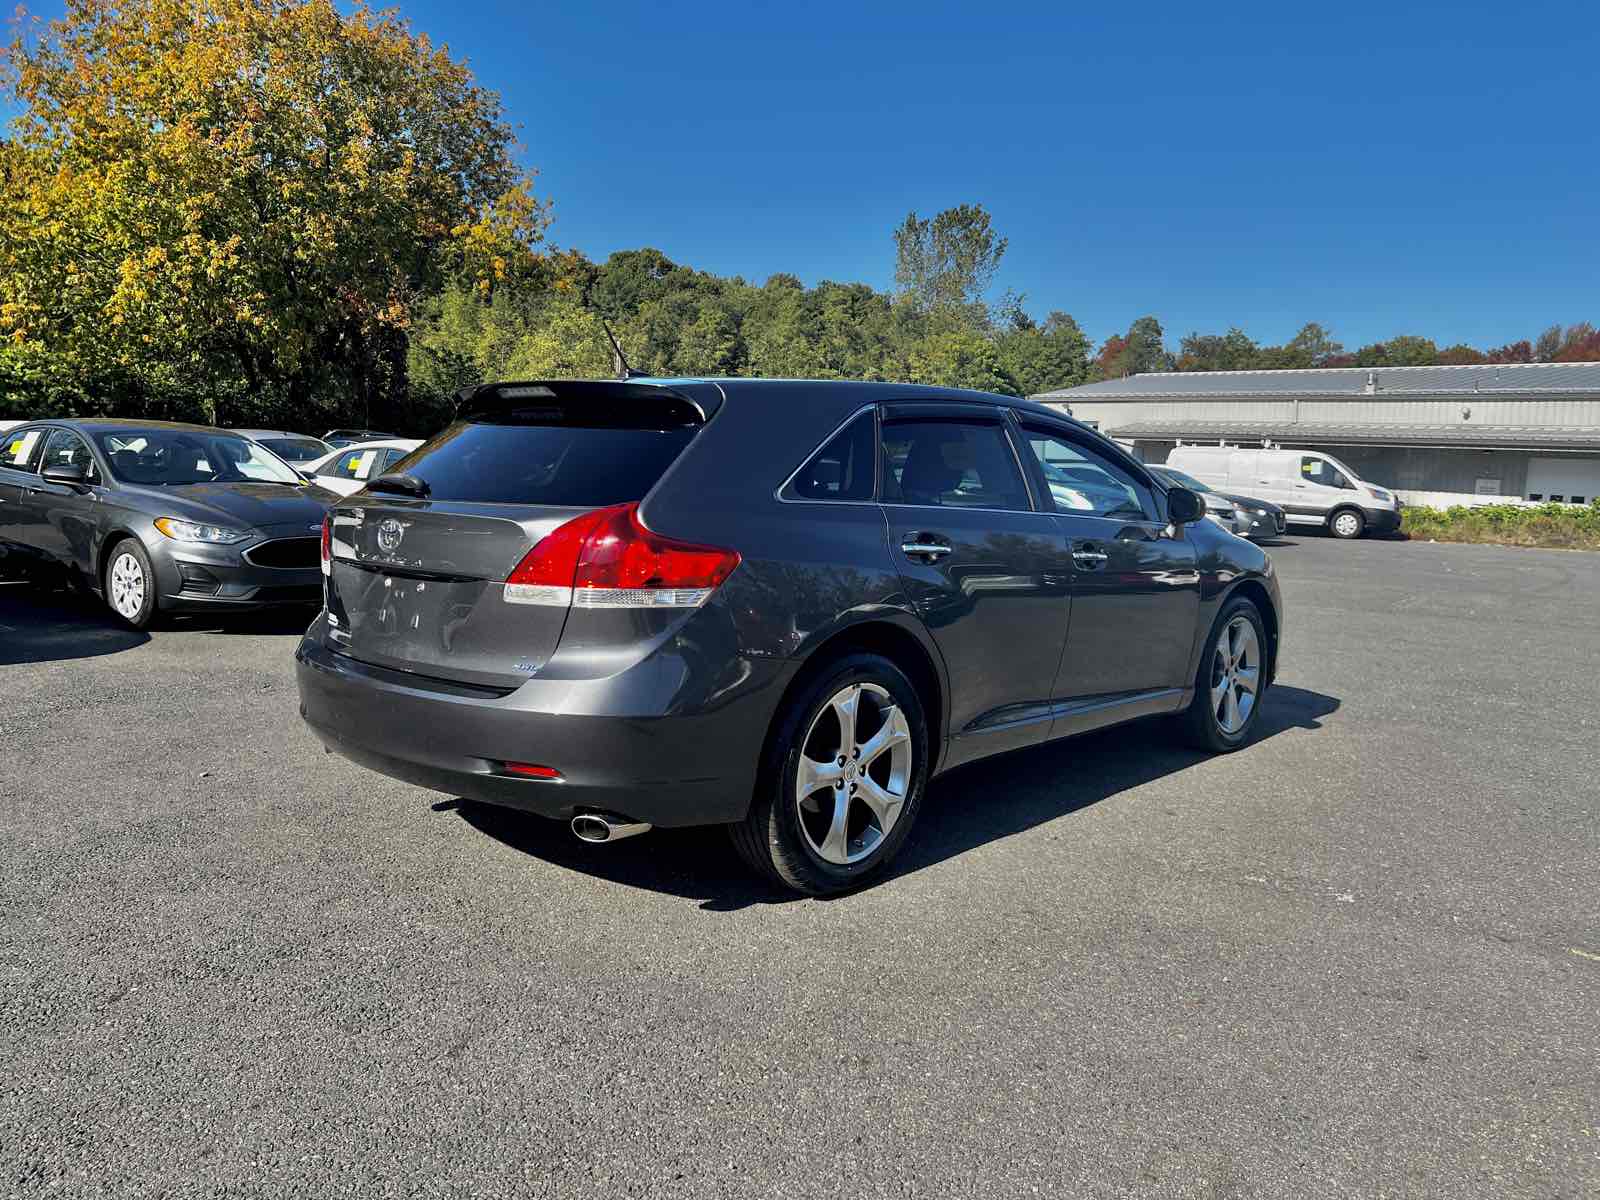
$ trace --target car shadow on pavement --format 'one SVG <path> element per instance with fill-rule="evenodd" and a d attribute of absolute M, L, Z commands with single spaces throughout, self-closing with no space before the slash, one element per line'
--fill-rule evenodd
<path fill-rule="evenodd" d="M 1184 770 L 1212 756 L 1175 742 L 1158 720 L 1149 720 L 1016 752 L 957 769 L 932 783 L 914 832 L 889 871 L 869 888 L 1081 810 L 1124 791 Z M 739 860 L 721 827 L 659 830 L 609 846 L 579 843 L 562 823 L 498 807 L 459 800 L 435 804 L 438 811 L 453 810 L 476 830 L 516 850 L 549 863 L 623 885 L 696 899 L 707 911 L 730 911 L 756 904 L 787 902 L 802 898 L 760 880 Z M 1339 699 L 1312 691 L 1279 685 L 1272 689 L 1250 749 L 1290 729 L 1320 730 L 1322 719 L 1340 708 Z"/>
<path fill-rule="evenodd" d="M 63 584 L 0 579 L 0 665 L 50 662 L 109 655 L 132 649 L 151 641 L 151 633 L 130 629 L 112 614 L 100 598 Z M 271 636 L 303 633 L 316 615 L 311 606 L 288 606 L 236 613 L 163 614 L 153 630 L 158 637 L 164 632 Z"/>
<path fill-rule="evenodd" d="M 98 599 L 67 588 L 22 581 L 0 582 L 0 666 L 87 658 L 112 654 L 135 648 L 149 641 L 149 635 L 122 625 Z"/>

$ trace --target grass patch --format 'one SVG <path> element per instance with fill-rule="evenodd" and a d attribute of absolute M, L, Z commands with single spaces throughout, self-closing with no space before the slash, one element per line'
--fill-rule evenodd
<path fill-rule="evenodd" d="M 1455 506 L 1444 510 L 1422 507 L 1404 509 L 1402 530 L 1414 539 L 1574 549 L 1600 550 L 1600 500 L 1586 506 L 1547 504 L 1537 506 L 1491 505 L 1477 507 Z"/>

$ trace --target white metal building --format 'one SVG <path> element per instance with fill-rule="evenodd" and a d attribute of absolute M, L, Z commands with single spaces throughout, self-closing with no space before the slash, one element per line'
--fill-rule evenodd
<path fill-rule="evenodd" d="M 1179 442 L 1318 449 L 1346 462 L 1364 479 L 1394 489 L 1408 504 L 1492 503 L 1496 497 L 1586 503 L 1600 496 L 1600 362 L 1514 365 L 1148 373 L 1040 394 L 1033 399 L 1063 408 L 1129 447 L 1146 461 L 1161 462 Z"/>

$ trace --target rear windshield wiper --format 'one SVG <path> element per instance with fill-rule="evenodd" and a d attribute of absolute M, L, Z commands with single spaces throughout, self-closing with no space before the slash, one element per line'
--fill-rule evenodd
<path fill-rule="evenodd" d="M 381 491 L 414 496 L 418 498 L 426 498 L 430 493 L 431 487 L 425 480 L 407 473 L 386 473 L 369 482 L 366 488 L 370 491 Z"/>

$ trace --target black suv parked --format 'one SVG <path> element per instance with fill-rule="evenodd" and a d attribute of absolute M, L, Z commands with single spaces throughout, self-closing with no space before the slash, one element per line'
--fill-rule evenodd
<path fill-rule="evenodd" d="M 974 759 L 1152 714 L 1174 714 L 1201 745 L 1226 752 L 1247 739 L 1276 666 L 1282 602 L 1269 558 L 1208 522 L 1195 492 L 1162 488 L 1114 443 L 1043 406 L 999 396 L 907 385 L 749 380 L 501 383 L 468 395 L 454 424 L 331 512 L 324 533 L 325 607 L 297 651 L 301 712 L 328 747 L 374 769 L 435 789 L 568 820 L 577 836 L 600 842 L 662 826 L 726 822 L 747 859 L 791 887 L 818 893 L 846 888 L 884 867 L 908 836 L 930 775 Z"/>

